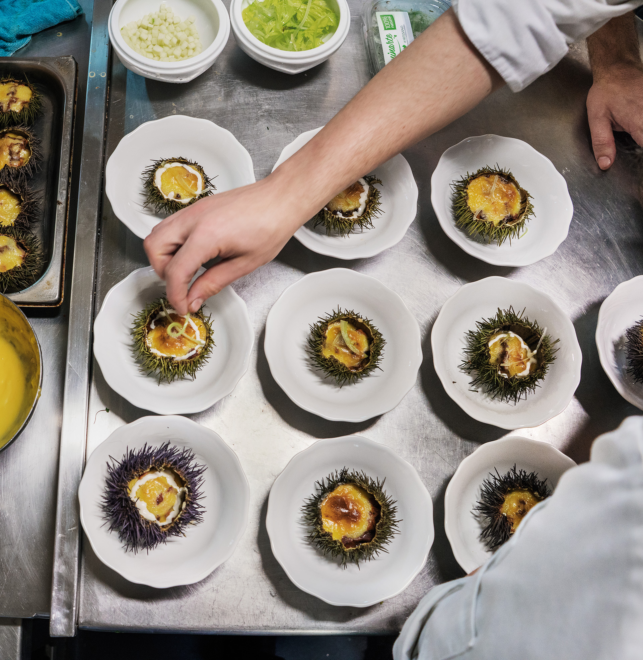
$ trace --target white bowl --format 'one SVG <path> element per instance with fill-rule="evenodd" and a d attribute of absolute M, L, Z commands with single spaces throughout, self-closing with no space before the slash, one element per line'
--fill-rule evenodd
<path fill-rule="evenodd" d="M 599 312 L 596 333 L 596 342 L 601 364 L 605 372 L 620 395 L 633 405 L 643 410 L 643 384 L 637 383 L 627 371 L 626 331 L 643 317 L 643 276 L 637 276 L 617 286 L 613 292 L 604 300 Z"/>
<path fill-rule="evenodd" d="M 246 26 L 242 16 L 242 10 L 250 4 L 250 0 L 231 0 L 230 11 L 232 30 L 238 45 L 247 54 L 256 61 L 272 69 L 289 74 L 297 74 L 310 69 L 322 63 L 340 48 L 348 34 L 350 26 L 350 10 L 346 0 L 328 0 L 329 4 L 339 16 L 339 23 L 336 32 L 322 45 L 309 50 L 297 52 L 284 51 L 268 46 L 257 39 Z"/>
<path fill-rule="evenodd" d="M 462 286 L 443 306 L 433 327 L 431 342 L 435 369 L 448 395 L 468 414 L 476 420 L 506 429 L 513 429 L 538 426 L 564 411 L 571 400 L 580 380 L 582 355 L 573 324 L 565 312 L 550 296 L 526 284 L 500 277 L 490 277 L 480 281 Z M 525 316 L 545 329 L 553 340 L 558 339 L 556 358 L 538 389 L 516 404 L 492 399 L 489 395 L 471 388 L 472 376 L 459 369 L 464 357 L 466 333 L 476 328 L 476 322 L 494 316 L 499 308 L 505 310 L 511 306 L 518 312 L 525 310 Z"/>
<path fill-rule="evenodd" d="M 155 273 L 151 266 L 133 272 L 109 291 L 94 324 L 94 355 L 109 386 L 130 403 L 140 408 L 164 415 L 197 413 L 206 409 L 232 392 L 247 369 L 253 344 L 253 331 L 245 303 L 229 286 L 204 302 L 205 315 L 210 315 L 215 345 L 208 361 L 196 375 L 194 380 L 183 380 L 159 384 L 155 376 L 142 373 L 132 353 L 131 329 L 133 317 L 149 303 L 165 294 L 165 284 Z M 201 269 L 196 276 L 205 271 Z"/>
<path fill-rule="evenodd" d="M 184 417 L 146 417 L 119 428 L 95 449 L 88 460 L 79 489 L 80 515 L 81 523 L 95 553 L 102 562 L 131 582 L 161 588 L 192 584 L 205 578 L 220 565 L 231 557 L 245 529 L 248 519 L 250 492 L 249 484 L 236 454 L 217 433 L 185 418 Z M 119 461 L 129 450 L 141 449 L 145 444 L 156 447 L 168 441 L 180 449 L 187 448 L 193 451 L 198 462 L 208 468 L 204 473 L 203 489 L 204 521 L 186 531 L 185 537 L 175 538 L 149 552 L 125 552 L 116 532 L 109 532 L 100 507 L 110 456 Z"/>
<path fill-rule="evenodd" d="M 367 607 L 399 594 L 406 589 L 425 564 L 434 538 L 432 500 L 415 469 L 386 446 L 360 436 L 348 436 L 340 438 L 321 440 L 294 456 L 276 480 L 270 492 L 266 523 L 273 553 L 292 582 L 299 588 L 334 606 Z M 305 500 L 316 492 L 315 483 L 343 467 L 363 471 L 372 478 L 386 479 L 384 489 L 397 503 L 397 517 L 401 520 L 398 533 L 387 547 L 388 553 L 381 553 L 376 559 L 342 569 L 340 563 L 324 556 L 307 541 L 307 529 L 302 520 L 301 508 Z"/>
<path fill-rule="evenodd" d="M 400 297 L 376 279 L 348 269 L 332 269 L 307 275 L 286 289 L 269 312 L 266 323 L 265 352 L 274 379 L 291 399 L 300 407 L 331 421 L 361 422 L 393 409 L 413 386 L 422 361 L 421 336 L 417 322 Z M 386 341 L 380 368 L 358 382 L 340 387 L 311 365 L 306 354 L 306 345 L 311 326 L 321 318 L 339 307 L 352 310 L 371 320 L 378 327 Z"/>
<path fill-rule="evenodd" d="M 462 568 L 469 573 L 482 565 L 492 555 L 479 540 L 480 526 L 473 513 L 473 509 L 479 499 L 482 482 L 497 470 L 502 476 L 516 465 L 517 469 L 523 469 L 529 472 L 535 471 L 541 479 L 546 479 L 550 488 L 555 488 L 563 473 L 576 465 L 574 461 L 548 443 L 515 436 L 509 436 L 482 445 L 461 462 L 447 487 L 445 495 L 445 530 L 455 557 Z"/>
<path fill-rule="evenodd" d="M 484 135 L 468 138 L 446 150 L 441 157 L 431 179 L 431 201 L 440 224 L 446 235 L 467 253 L 488 263 L 506 266 L 526 266 L 552 255 L 567 236 L 573 213 L 573 207 L 565 179 L 556 169 L 550 160 L 521 140 L 494 135 Z M 497 166 L 511 170 L 521 186 L 531 194 L 535 215 L 527 222 L 524 233 L 517 239 L 507 241 L 500 246 L 472 237 L 456 226 L 452 208 L 452 184 L 468 173 L 472 173 L 484 166 Z"/>
<path fill-rule="evenodd" d="M 158 11 L 162 0 L 118 0 L 111 10 L 108 25 L 108 32 L 111 44 L 119 58 L 126 68 L 143 77 L 174 83 L 183 83 L 191 81 L 211 67 L 224 48 L 228 40 L 230 31 L 230 22 L 228 14 L 221 0 L 167 0 L 167 4 L 182 20 L 194 15 L 203 50 L 198 55 L 178 62 L 161 62 L 142 56 L 129 46 L 121 36 L 121 29 L 130 22 L 139 20 L 149 13 Z"/>
<path fill-rule="evenodd" d="M 207 120 L 179 115 L 174 115 L 144 123 L 122 138 L 107 162 L 105 191 L 115 214 L 132 232 L 144 239 L 165 216 L 157 214 L 153 209 L 146 208 L 141 174 L 154 160 L 177 157 L 184 157 L 200 164 L 216 188 L 215 194 L 253 183 L 255 179 L 252 160 L 248 152 L 229 131 Z"/>
<path fill-rule="evenodd" d="M 403 237 L 417 214 L 418 189 L 409 164 L 405 158 L 400 154 L 385 162 L 371 173 L 383 181 L 383 185 L 378 187 L 381 192 L 382 212 L 374 221 L 374 227 L 346 236 L 327 236 L 324 227 L 313 228 L 311 220 L 293 235 L 304 245 L 317 253 L 342 259 L 351 259 L 372 257 L 397 244 Z M 284 148 L 272 171 L 299 150 L 324 127 L 320 127 L 302 134 Z"/>

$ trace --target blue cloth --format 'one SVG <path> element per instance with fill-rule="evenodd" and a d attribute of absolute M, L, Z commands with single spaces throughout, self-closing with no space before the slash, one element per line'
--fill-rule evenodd
<path fill-rule="evenodd" d="M 32 35 L 43 30 L 73 19 L 84 13 L 76 0 L 0 0 L 0 56 L 9 56 L 29 43 Z"/>
<path fill-rule="evenodd" d="M 473 575 L 435 587 L 427 594 L 407 621 L 394 647 L 394 660 L 624 660 L 643 659 L 643 417 L 628 418 L 620 428 L 595 440 L 589 462 L 566 471 L 552 496 L 533 508 L 512 537 Z"/>

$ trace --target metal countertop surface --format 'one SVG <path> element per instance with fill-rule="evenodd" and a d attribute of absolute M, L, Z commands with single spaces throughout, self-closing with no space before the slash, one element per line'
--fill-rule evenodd
<path fill-rule="evenodd" d="M 430 331 L 443 302 L 463 284 L 495 274 L 527 282 L 552 295 L 571 315 L 583 350 L 582 382 L 565 412 L 539 428 L 522 430 L 519 434 L 549 442 L 578 461 L 587 460 L 592 439 L 638 411 L 617 394 L 600 367 L 594 340 L 599 305 L 617 284 L 643 272 L 643 221 L 641 179 L 634 156 L 622 147 L 610 172 L 600 173 L 591 152 L 584 102 L 591 83 L 585 48 L 578 46 L 551 72 L 518 95 L 503 89 L 452 125 L 406 152 L 420 190 L 418 215 L 401 243 L 373 258 L 346 262 L 314 254 L 292 239 L 274 261 L 233 285 L 248 305 L 256 340 L 250 368 L 231 395 L 192 419 L 220 433 L 238 455 L 251 485 L 250 521 L 234 556 L 200 584 L 163 590 L 131 584 L 102 564 L 84 539 L 80 578 L 78 624 L 83 628 L 236 633 L 379 633 L 396 631 L 430 586 L 463 575 L 454 559 L 444 532 L 444 490 L 460 461 L 482 443 L 506 435 L 506 431 L 474 421 L 447 397 L 432 366 Z M 272 555 L 264 523 L 270 485 L 292 457 L 319 438 L 334 437 L 357 432 L 389 446 L 416 467 L 434 499 L 436 538 L 426 566 L 403 594 L 367 609 L 332 607 L 294 587 Z M 284 289 L 307 273 L 337 267 L 348 267 L 381 279 L 403 298 L 422 328 L 424 361 L 414 388 L 392 412 L 361 424 L 331 423 L 297 408 L 272 379 L 263 349 L 266 314 Z M 311 71 L 292 77 L 271 71 L 248 58 L 231 38 L 213 68 L 189 84 L 173 85 L 146 80 L 128 71 L 113 57 L 106 153 L 108 158 L 122 137 L 144 122 L 176 113 L 206 118 L 230 130 L 250 152 L 258 179 L 268 175 L 282 148 L 302 132 L 323 125 L 369 80 L 359 1 L 349 0 L 353 14 L 349 38 L 331 60 Z M 492 133 L 523 139 L 550 159 L 567 180 L 575 209 L 569 236 L 553 256 L 526 268 L 496 268 L 468 256 L 448 239 L 439 226 L 430 202 L 430 177 L 442 152 L 467 136 Z M 100 230 L 96 300 L 97 310 L 109 289 L 135 269 L 147 265 L 141 241 L 120 223 L 104 198 Z M 132 406 L 110 390 L 94 362 L 88 425 L 88 454 L 115 429 L 148 413 Z"/>
<path fill-rule="evenodd" d="M 69 308 L 66 300 L 61 307 L 52 310 L 24 309 L 42 346 L 44 376 L 41 397 L 32 420 L 19 439 L 0 454 L 0 617 L 24 618 L 49 614 L 50 609 L 57 474 Z M 65 23 L 37 34 L 28 45 L 17 52 L 15 56 L 32 58 L 72 55 L 78 63 L 78 99 L 76 113 L 74 154 L 78 154 L 81 134 L 93 0 L 79 0 L 86 14 L 70 22 Z M 73 250 L 73 235 L 78 177 L 72 177 L 69 217 L 68 257 Z"/>

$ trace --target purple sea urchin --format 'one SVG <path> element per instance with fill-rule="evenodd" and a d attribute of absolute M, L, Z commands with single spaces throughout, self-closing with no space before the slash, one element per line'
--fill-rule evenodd
<path fill-rule="evenodd" d="M 184 536 L 188 526 L 202 522 L 204 509 L 199 501 L 202 497 L 203 474 L 207 467 L 197 463 L 194 453 L 188 449 L 180 449 L 167 442 L 158 447 L 151 447 L 146 444 L 142 449 L 128 450 L 120 461 L 110 457 L 112 462 L 107 464 L 107 475 L 101 507 L 109 530 L 117 532 L 126 551 L 152 550 L 172 537 Z M 153 516 L 152 512 L 163 502 L 166 492 L 169 503 L 178 503 L 170 514 Z M 136 497 L 144 483 L 148 485 L 147 492 L 155 498 L 149 509 L 143 495 Z"/>

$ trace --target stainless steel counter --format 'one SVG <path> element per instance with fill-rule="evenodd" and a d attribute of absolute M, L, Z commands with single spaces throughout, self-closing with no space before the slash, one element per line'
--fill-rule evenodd
<path fill-rule="evenodd" d="M 54 520 L 56 512 L 56 487 L 69 309 L 66 301 L 61 308 L 51 310 L 25 309 L 42 347 L 44 377 L 41 398 L 31 422 L 18 440 L 0 454 L 0 617 L 31 617 L 49 614 L 50 605 L 54 536 Z M 33 58 L 73 55 L 79 66 L 79 78 L 76 135 L 76 147 L 80 142 L 82 123 L 92 9 L 92 0 L 80 0 L 86 14 L 73 21 L 35 35 L 31 43 L 19 51 L 17 56 Z M 78 180 L 72 176 L 70 211 L 70 236 L 73 236 Z M 68 244 L 69 252 L 73 251 L 73 240 Z"/>
<path fill-rule="evenodd" d="M 372 259 L 343 262 L 312 253 L 292 239 L 276 260 L 233 286 L 247 302 L 257 338 L 250 369 L 232 394 L 193 419 L 219 433 L 236 451 L 250 481 L 252 495 L 249 525 L 234 557 L 197 585 L 160 591 L 132 584 L 101 564 L 85 542 L 80 567 L 77 620 L 80 627 L 101 629 L 246 633 L 379 633 L 396 631 L 430 586 L 463 574 L 452 556 L 443 528 L 443 500 L 445 487 L 460 461 L 483 442 L 503 436 L 505 431 L 472 420 L 445 394 L 432 366 L 430 331 L 442 303 L 464 283 L 495 274 L 530 282 L 555 297 L 572 316 L 584 354 L 581 384 L 568 410 L 547 424 L 520 433 L 550 442 L 578 461 L 586 460 L 592 439 L 637 411 L 618 396 L 601 369 L 593 340 L 599 304 L 617 284 L 643 272 L 643 216 L 639 173 L 632 157 L 622 149 L 610 173 L 600 173 L 591 154 L 584 102 L 591 81 L 583 48 L 577 48 L 549 74 L 518 95 L 502 90 L 456 123 L 406 152 L 420 189 L 420 213 L 400 244 Z M 332 607 L 294 587 L 271 554 L 265 526 L 266 504 L 270 486 L 291 457 L 318 439 L 358 432 L 388 445 L 416 466 L 434 499 L 436 538 L 427 565 L 404 593 L 367 610 Z M 361 424 L 332 423 L 302 411 L 288 399 L 271 377 L 263 349 L 266 314 L 283 290 L 306 273 L 344 265 L 379 278 L 401 295 L 422 326 L 425 358 L 416 386 L 393 412 Z M 106 158 L 124 136 L 143 122 L 176 113 L 207 118 L 232 131 L 252 155 L 257 179 L 268 174 L 283 147 L 302 132 L 324 124 L 369 80 L 357 0 L 349 0 L 354 15 L 349 38 L 329 62 L 293 78 L 264 68 L 239 51 L 232 37 L 214 67 L 189 85 L 171 85 L 145 80 L 125 70 L 115 57 L 111 70 Z M 567 179 L 576 210 L 568 239 L 552 257 L 527 268 L 497 268 L 475 260 L 456 247 L 441 230 L 430 204 L 430 176 L 442 151 L 464 138 L 481 133 L 497 133 L 525 140 L 550 158 Z M 118 221 L 105 198 L 101 211 L 96 297 L 97 310 L 109 289 L 133 270 L 147 264 L 141 241 Z M 146 415 L 111 391 L 94 363 L 88 416 L 87 455 L 118 426 Z M 60 558 L 61 579 L 73 594 L 75 576 Z M 76 446 L 74 460 L 80 460 L 80 448 Z"/>

